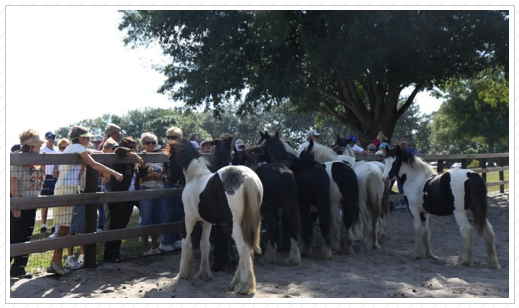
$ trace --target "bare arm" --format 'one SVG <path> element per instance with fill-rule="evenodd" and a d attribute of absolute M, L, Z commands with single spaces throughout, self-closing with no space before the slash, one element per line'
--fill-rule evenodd
<path fill-rule="evenodd" d="M 80 155 L 84 162 L 95 170 L 100 172 L 104 172 L 108 173 L 112 175 L 116 178 L 117 181 L 121 181 L 123 179 L 123 175 L 119 173 L 114 170 L 107 167 L 93 160 L 89 153 L 85 151 L 85 152 L 81 153 Z"/>

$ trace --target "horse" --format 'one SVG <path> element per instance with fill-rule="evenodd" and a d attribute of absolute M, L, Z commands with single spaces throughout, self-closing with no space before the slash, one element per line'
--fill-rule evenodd
<path fill-rule="evenodd" d="M 329 190 L 331 206 L 331 218 L 333 227 L 331 229 L 332 251 L 340 251 L 347 254 L 354 254 L 353 248 L 354 240 L 353 242 L 352 226 L 359 222 L 359 189 L 356 175 L 354 171 L 347 163 L 340 161 L 324 162 L 324 165 L 330 180 L 330 186 Z M 314 160 L 314 154 L 318 151 L 314 151 L 314 147 L 319 144 L 315 144 L 311 139 L 309 146 L 300 153 L 300 159 Z M 341 217 L 341 210 L 342 212 L 342 220 Z"/>
<path fill-rule="evenodd" d="M 409 204 L 409 211 L 413 219 L 416 244 L 413 259 L 437 258 L 432 251 L 430 243 L 430 232 L 428 226 L 430 214 L 439 216 L 454 215 L 455 219 L 459 226 L 461 237 L 461 247 L 457 264 L 462 265 L 470 265 L 472 261 L 473 229 L 467 217 L 467 210 L 471 210 L 478 234 L 485 240 L 486 247 L 485 262 L 488 268 L 496 269 L 500 268 L 496 253 L 493 228 L 487 218 L 488 205 L 486 184 L 480 175 L 470 170 L 462 169 L 456 169 L 450 170 L 440 175 L 436 175 L 428 164 L 420 158 L 403 150 L 399 146 L 390 150 L 385 160 L 384 181 L 388 182 L 396 176 L 403 184 L 404 194 Z"/>
<path fill-rule="evenodd" d="M 315 160 L 322 163 L 332 161 L 342 161 L 346 163 L 351 167 L 356 161 L 355 156 L 351 150 L 347 154 L 349 155 L 339 155 L 330 148 L 326 146 L 317 143 L 313 143 L 313 147 L 311 149 L 310 146 L 307 147 Z"/>
<path fill-rule="evenodd" d="M 191 238 L 191 234 L 197 221 L 201 221 L 202 229 L 202 236 L 200 245 L 201 253 L 201 262 L 199 271 L 194 277 L 205 281 L 213 279 L 209 266 L 209 236 L 212 224 L 225 224 L 232 225 L 232 236 L 236 244 L 239 255 L 238 267 L 230 286 L 237 294 L 249 294 L 255 292 L 256 280 L 253 268 L 252 256 L 254 252 L 261 253 L 260 244 L 260 228 L 261 220 L 260 207 L 263 196 L 263 186 L 257 175 L 247 167 L 241 166 L 227 166 L 213 173 L 209 170 L 207 159 L 191 147 L 187 141 L 183 141 L 181 144 L 171 145 L 169 149 L 170 173 L 170 178 L 174 179 L 180 177 L 183 172 L 187 181 L 182 193 L 182 200 L 184 205 L 186 234 L 182 242 L 182 249 L 179 274 L 174 279 L 192 279 L 193 260 Z"/>
<path fill-rule="evenodd" d="M 268 236 L 268 240 L 267 247 L 260 262 L 267 264 L 276 262 L 277 256 L 277 245 L 280 235 L 279 228 L 280 222 L 280 218 L 278 214 L 278 209 L 282 209 L 282 219 L 290 240 L 290 252 L 285 264 L 295 265 L 299 265 L 301 261 L 301 256 L 297 242 L 300 231 L 300 222 L 299 207 L 297 189 L 297 184 L 292 171 L 287 168 L 284 164 L 278 163 L 268 163 L 254 169 L 263 184 L 264 192 L 262 207 L 262 212 L 265 216 L 266 228 Z M 246 152 L 235 150 L 235 156 L 233 160 L 233 165 L 236 164 L 240 165 L 249 162 L 253 159 Z"/>
<path fill-rule="evenodd" d="M 313 247 L 313 233 L 312 218 L 310 214 L 311 205 L 316 206 L 319 217 L 319 223 L 323 240 L 323 244 L 321 250 L 320 258 L 324 260 L 329 260 L 333 258 L 331 248 L 330 230 L 331 222 L 331 207 L 329 191 L 330 181 L 328 175 L 324 166 L 316 161 L 299 159 L 294 155 L 287 152 L 277 132 L 271 137 L 268 132 L 260 133 L 259 145 L 266 139 L 266 147 L 261 149 L 268 162 L 288 164 L 289 168 L 294 174 L 297 183 L 297 187 L 299 206 L 299 210 L 301 225 L 301 235 L 302 239 L 299 243 L 299 247 L 301 251 L 301 256 L 306 257 L 312 253 Z"/>

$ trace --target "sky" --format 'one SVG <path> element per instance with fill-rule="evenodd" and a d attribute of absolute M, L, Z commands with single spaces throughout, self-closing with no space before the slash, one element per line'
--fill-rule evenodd
<path fill-rule="evenodd" d="M 18 134 L 28 128 L 32 128 L 39 132 L 42 137 L 45 133 L 84 119 L 95 118 L 107 113 L 121 115 L 126 114 L 130 110 L 147 107 L 160 108 L 167 108 L 178 106 L 181 102 L 174 103 L 165 96 L 156 92 L 166 78 L 152 68 L 152 64 L 161 64 L 164 58 L 159 47 L 132 49 L 122 43 L 123 33 L 117 29 L 121 16 L 116 7 L 18 6 L 8 6 L 6 17 L 6 133 L 7 151 L 14 144 L 19 143 Z M 421 92 L 415 99 L 423 113 L 431 113 L 439 108 L 441 101 L 431 97 L 425 92 Z"/>

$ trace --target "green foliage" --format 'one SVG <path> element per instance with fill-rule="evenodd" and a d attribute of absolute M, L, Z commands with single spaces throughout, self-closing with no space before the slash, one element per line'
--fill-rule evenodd
<path fill-rule="evenodd" d="M 472 160 L 470 164 L 467 167 L 470 169 L 474 168 L 478 168 L 480 166 L 480 162 L 478 160 L 474 159 L 475 160 Z"/>
<path fill-rule="evenodd" d="M 473 142 L 482 143 L 488 147 L 488 152 L 494 152 L 496 144 L 502 149 L 504 144 L 508 144 L 509 118 L 508 80 L 505 74 L 499 71 L 488 70 L 481 73 L 475 78 L 452 81 L 444 86 L 446 102 L 440 108 L 434 117 L 433 129 L 435 142 L 439 144 L 443 144 L 468 140 Z"/>
<path fill-rule="evenodd" d="M 161 69 L 167 78 L 159 92 L 171 94 L 172 99 L 184 101 L 186 108 L 203 108 L 219 114 L 225 110 L 225 102 L 238 102 L 237 114 L 256 114 L 260 107 L 269 108 L 287 99 L 301 111 L 316 111 L 329 115 L 336 121 L 358 135 L 362 143 L 370 143 L 379 131 L 384 131 L 391 138 L 397 121 L 412 104 L 417 93 L 454 78 L 471 76 L 489 66 L 508 66 L 509 19 L 507 11 L 443 11 L 431 10 L 409 11 L 325 11 L 311 10 L 289 11 L 171 11 L 124 11 L 119 29 L 126 31 L 125 43 L 137 45 L 157 41 L 174 61 Z M 398 106 L 400 91 L 409 86 L 416 87 L 404 104 Z"/>

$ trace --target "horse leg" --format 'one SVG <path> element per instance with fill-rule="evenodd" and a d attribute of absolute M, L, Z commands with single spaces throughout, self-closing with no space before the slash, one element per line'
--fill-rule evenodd
<path fill-rule="evenodd" d="M 321 233 L 323 240 L 321 251 L 320 259 L 323 260 L 331 260 L 333 259 L 331 247 L 330 230 L 330 221 L 325 221 L 325 220 L 321 218 L 326 216 L 323 212 L 327 209 L 324 209 L 321 205 L 318 209 L 319 215 L 319 222 Z"/>
<path fill-rule="evenodd" d="M 186 235 L 182 242 L 181 259 L 179 273 L 175 278 L 175 280 L 182 279 L 191 279 L 193 276 L 193 257 L 192 250 L 191 235 L 196 221 L 194 217 L 190 217 L 186 215 L 185 217 L 185 221 Z"/>
<path fill-rule="evenodd" d="M 279 220 L 276 208 L 270 204 L 265 203 L 266 211 L 266 215 L 267 229 L 269 240 L 268 238 L 267 248 L 260 261 L 262 263 L 267 264 L 271 264 L 276 262 L 277 256 L 277 242 L 279 235 Z"/>
<path fill-rule="evenodd" d="M 494 235 L 493 228 L 489 221 L 487 219 L 486 224 L 481 236 L 484 238 L 486 246 L 486 253 L 485 258 L 486 264 L 485 264 L 487 268 L 495 269 L 499 269 L 500 267 L 497 257 L 497 256 L 494 239 Z"/>
<path fill-rule="evenodd" d="M 330 233 L 332 252 L 336 253 L 340 251 L 341 249 L 340 245 L 344 230 L 343 228 L 342 218 L 340 214 L 340 204 L 332 201 L 331 204 L 331 217 L 332 225 L 330 229 Z"/>
<path fill-rule="evenodd" d="M 200 243 L 201 255 L 201 260 L 199 272 L 194 277 L 205 281 L 212 280 L 213 278 L 210 271 L 209 260 L 209 252 L 210 248 L 209 237 L 211 229 L 211 224 L 207 222 L 203 222 L 202 225 L 203 230 L 202 231 L 202 235 Z"/>
<path fill-rule="evenodd" d="M 286 264 L 291 265 L 300 265 L 301 263 L 301 254 L 299 249 L 297 240 L 291 238 L 291 244 L 290 249 L 289 256 L 286 262 Z"/>
<path fill-rule="evenodd" d="M 247 247 L 244 241 L 242 231 L 240 224 L 235 222 L 233 225 L 233 229 L 232 236 L 235 241 L 236 245 L 239 255 L 239 261 L 237 269 L 234 277 L 231 283 L 230 287 L 238 294 L 247 294 L 254 293 L 255 289 L 256 281 L 253 269 L 252 258 L 253 251 L 251 247 Z"/>
<path fill-rule="evenodd" d="M 215 225 L 211 230 L 211 234 L 213 238 L 214 249 L 213 252 L 214 257 L 213 264 L 211 268 L 212 271 L 216 272 L 220 271 L 225 270 L 225 266 L 227 258 L 227 235 L 224 233 L 223 226 L 219 225 Z"/>
<path fill-rule="evenodd" d="M 381 216 L 379 220 L 378 231 L 378 239 L 383 240 L 387 238 L 387 229 L 386 227 L 387 223 L 383 216 Z"/>
<path fill-rule="evenodd" d="M 362 223 L 363 228 L 362 229 L 362 251 L 365 252 L 370 252 L 373 248 L 374 244 L 372 232 L 372 218 L 371 214 L 367 209 L 367 207 L 365 203 L 360 204 L 362 203 L 359 202 L 360 211 L 360 215 Z"/>
<path fill-rule="evenodd" d="M 425 217 L 422 217 L 421 215 L 411 203 L 409 209 L 413 218 L 413 221 L 415 233 L 415 251 L 413 255 L 413 259 L 424 259 L 427 257 L 426 248 L 425 244 L 427 243 L 425 239 L 429 234 L 425 225 Z"/>
<path fill-rule="evenodd" d="M 313 248 L 313 230 L 312 221 L 310 216 L 308 210 L 300 210 L 301 220 L 302 239 L 299 243 L 302 257 L 307 257 L 311 255 Z"/>
<path fill-rule="evenodd" d="M 430 216 L 430 214 L 426 213 L 425 215 L 424 213 L 425 220 L 424 224 L 425 228 L 424 243 L 426 251 L 426 257 L 435 259 L 439 259 L 434 255 L 432 251 L 432 248 L 430 242 L 430 230 L 428 227 L 429 220 Z"/>
<path fill-rule="evenodd" d="M 380 245 L 378 243 L 378 235 L 379 217 L 372 217 L 372 225 L 371 232 L 373 244 L 373 249 L 381 249 Z"/>

